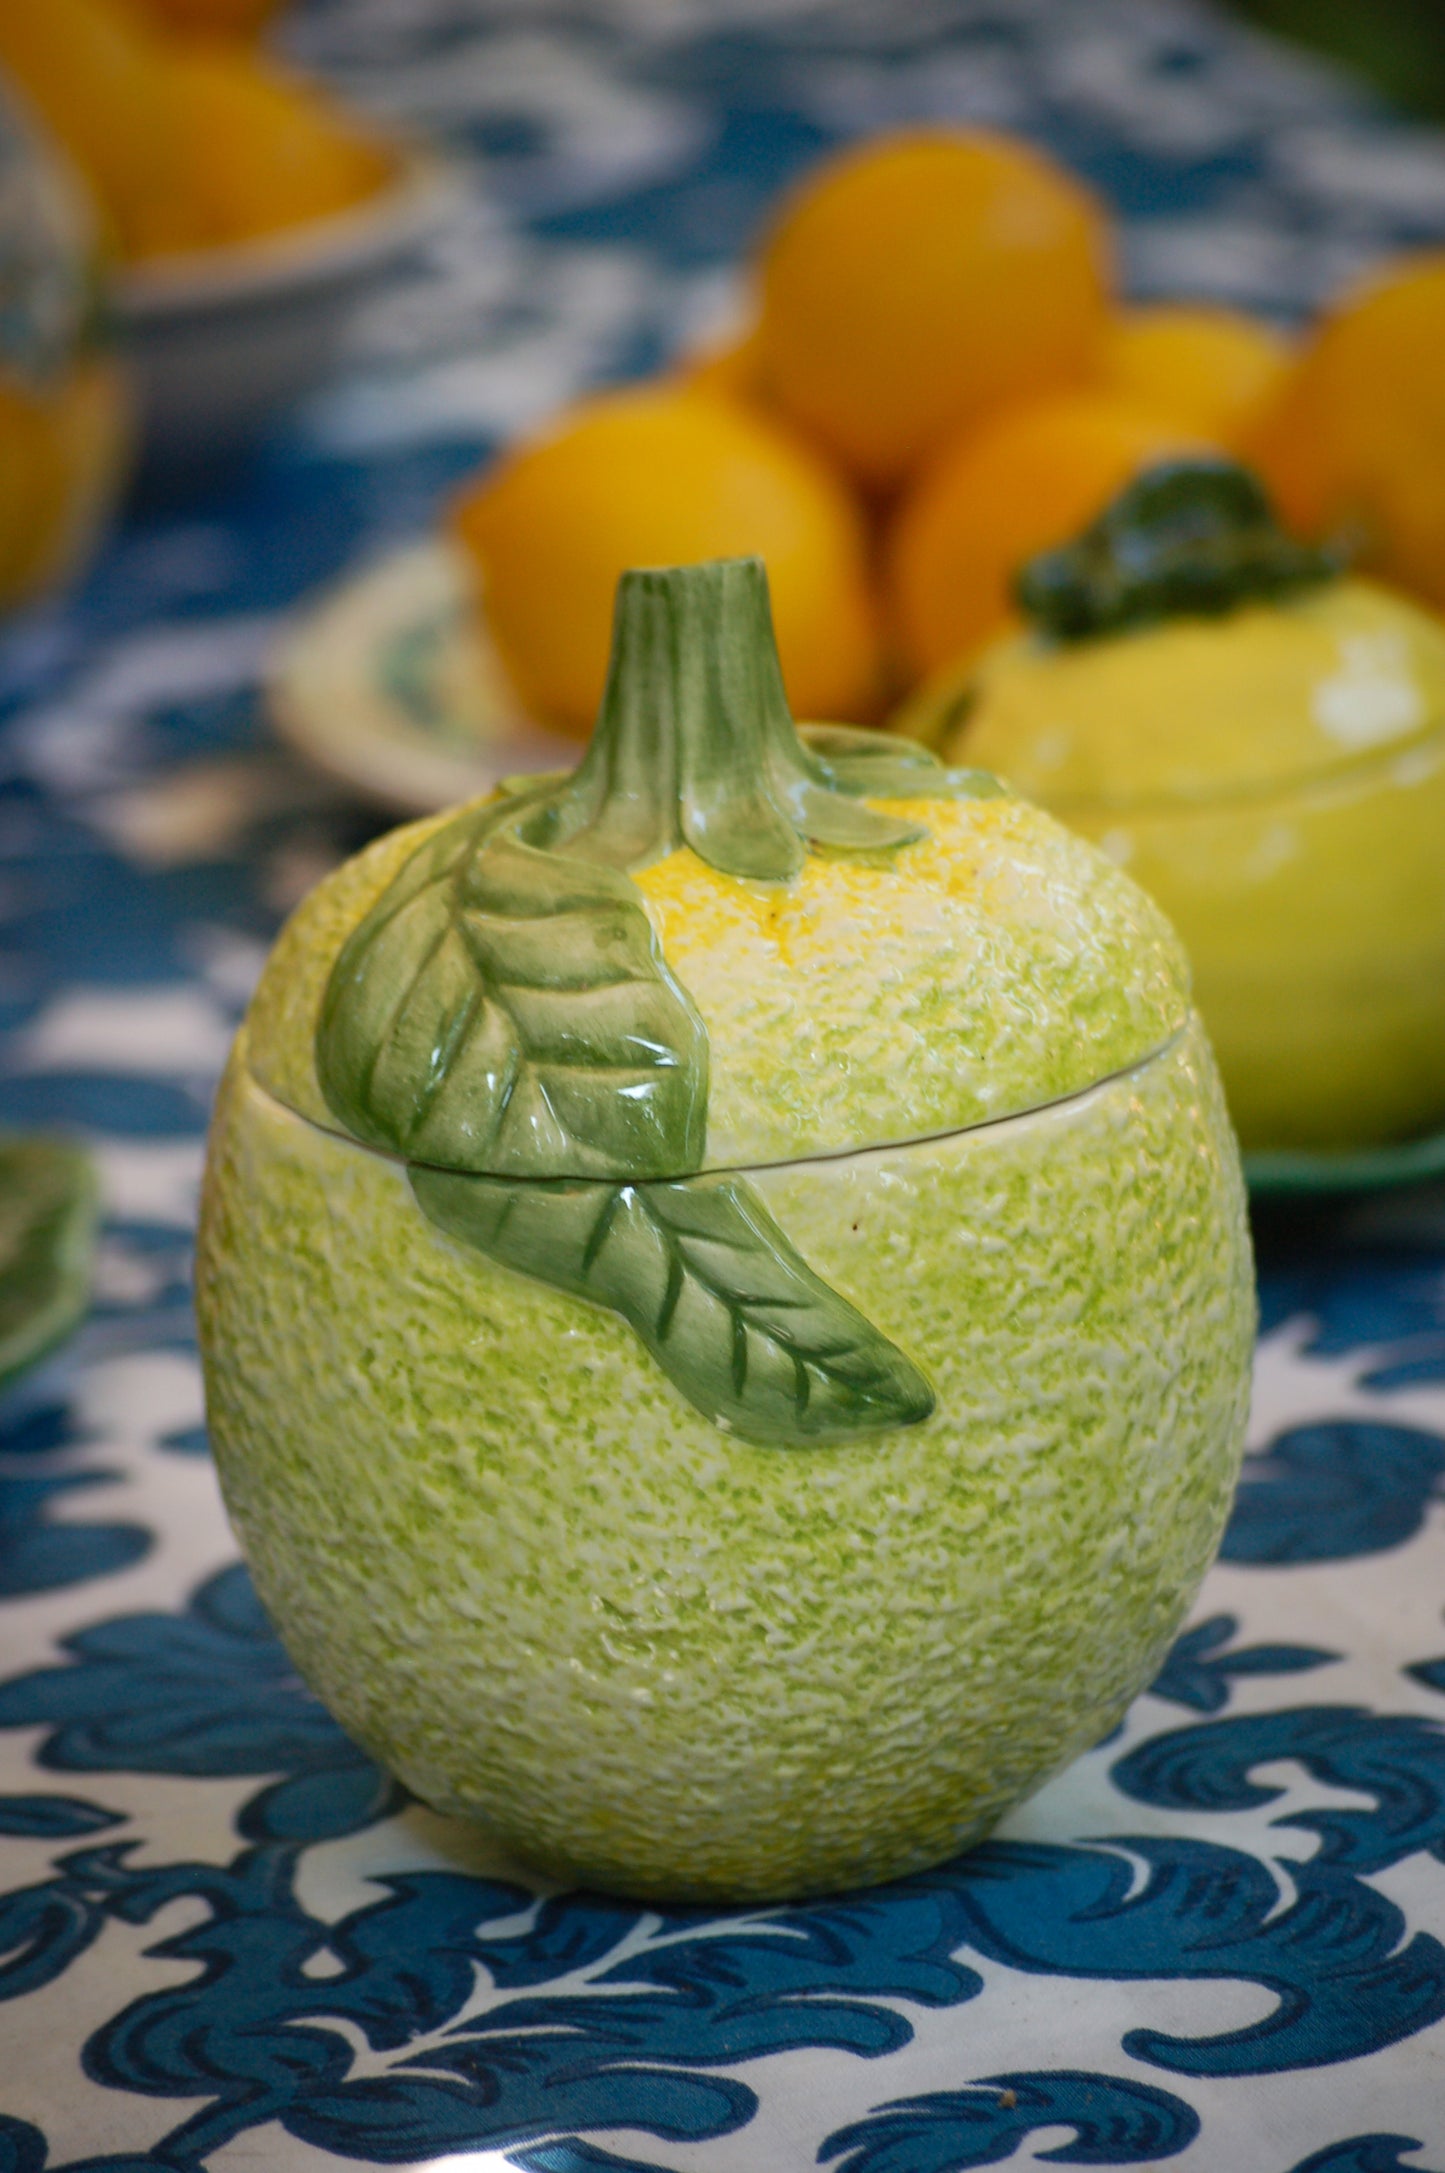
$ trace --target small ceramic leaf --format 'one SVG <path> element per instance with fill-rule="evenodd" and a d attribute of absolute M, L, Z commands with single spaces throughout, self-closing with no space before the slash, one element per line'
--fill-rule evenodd
<path fill-rule="evenodd" d="M 899 734 L 842 725 L 800 725 L 799 736 L 835 789 L 865 798 L 982 798 L 1002 796 L 1007 790 L 993 774 L 981 769 L 955 769 L 946 767 L 930 749 Z"/>
<path fill-rule="evenodd" d="M 933 1392 L 910 1360 L 804 1263 L 753 1188 L 735 1177 L 648 1184 L 522 1183 L 416 1168 L 411 1181 L 423 1211 L 446 1233 L 503 1265 L 613 1311 L 627 1321 L 683 1395 L 706 1416 L 756 1446 L 818 1445 L 924 1420 L 934 1408 Z"/>
<path fill-rule="evenodd" d="M 92 1165 L 81 1149 L 60 1140 L 28 1135 L 0 1137 L 0 1384 L 42 1356 L 74 1326 L 86 1307 L 97 1206 L 97 1189 Z"/>
<path fill-rule="evenodd" d="M 330 980 L 317 1038 L 318 1078 L 333 1110 L 354 1136 L 417 1160 L 518 1175 L 675 1175 L 697 1167 L 704 1150 L 708 1049 L 702 1021 L 666 967 L 640 897 L 626 878 L 610 869 L 536 850 L 514 834 L 524 796 L 461 815 L 428 840 L 345 945 Z"/>

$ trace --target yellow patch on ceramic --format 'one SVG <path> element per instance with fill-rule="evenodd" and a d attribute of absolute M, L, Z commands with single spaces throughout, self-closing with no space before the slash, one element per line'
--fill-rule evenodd
<path fill-rule="evenodd" d="M 1056 1100 L 1126 1068 L 1176 1033 L 1188 1013 L 1188 967 L 1162 916 L 1111 863 L 1035 808 L 1013 799 L 888 801 L 885 806 L 926 826 L 926 838 L 891 853 L 811 853 L 793 884 L 763 884 L 719 874 L 687 848 L 634 875 L 672 970 L 696 1005 L 708 1030 L 711 1066 L 706 1167 L 747 1166 L 938 1133 Z M 255 996 L 248 1023 L 253 1074 L 279 1101 L 323 1124 L 333 1124 L 315 1077 L 312 1043 L 327 979 L 342 943 L 441 816 L 383 837 L 319 885 L 286 924 Z"/>
<path fill-rule="evenodd" d="M 1015 799 L 920 800 L 885 804 L 926 827 L 927 837 L 890 855 L 811 854 L 794 884 L 763 884 L 722 876 L 686 848 L 636 875 L 670 966 L 704 1017 L 711 1053 L 708 1164 L 724 1167 L 925 1135 L 1027 1108 L 1079 1090 L 1129 1065 L 1177 1030 L 1189 1008 L 1187 966 L 1166 925 L 1133 884 L 1037 809 Z"/>

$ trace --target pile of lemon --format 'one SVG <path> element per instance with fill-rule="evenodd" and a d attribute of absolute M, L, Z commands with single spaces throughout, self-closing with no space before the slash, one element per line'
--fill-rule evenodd
<path fill-rule="evenodd" d="M 254 39 L 276 0 L 32 0 L 0 8 L 0 70 L 18 88 L 91 189 L 112 254 L 129 264 L 247 241 L 343 211 L 376 192 L 392 174 L 390 154 L 315 88 L 293 76 L 256 47 Z"/>
<path fill-rule="evenodd" d="M 582 402 L 481 477 L 456 504 L 452 524 L 481 578 L 490 629 L 521 700 L 547 722 L 585 734 L 600 696 L 613 585 L 625 566 L 759 551 L 769 562 L 783 665 L 797 714 L 869 721 L 925 677 L 979 651 L 1009 626 L 1013 575 L 1028 558 L 1076 533 L 1139 470 L 1173 454 L 1213 448 L 1254 462 L 1302 535 L 1348 530 L 1362 564 L 1445 603 L 1445 391 L 1445 258 L 1412 263 L 1342 307 L 1298 349 L 1268 323 L 1206 305 L 1121 309 L 1114 297 L 1109 219 L 1086 186 L 1030 146 L 998 134 L 938 128 L 888 135 L 826 162 L 783 205 L 754 263 L 754 319 L 745 337 L 659 381 Z"/>

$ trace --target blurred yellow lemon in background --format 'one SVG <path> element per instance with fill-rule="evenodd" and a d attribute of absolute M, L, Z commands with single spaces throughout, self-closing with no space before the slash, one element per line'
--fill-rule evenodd
<path fill-rule="evenodd" d="M 871 487 L 894 486 L 947 435 L 1000 402 L 1082 378 L 1093 363 L 1104 325 L 1108 253 L 1106 220 L 1088 192 L 1062 170 L 1017 140 L 940 129 L 884 138 L 826 164 L 787 204 L 762 253 L 759 339 L 762 374 L 770 397 Z"/>
<path fill-rule="evenodd" d="M 1171 454 L 1200 448 L 1196 435 L 1106 391 L 1080 391 L 1019 403 L 979 429 L 964 432 L 923 475 L 899 511 L 888 546 L 888 583 L 896 634 L 910 670 L 918 677 L 969 653 L 1000 632 L 1012 617 L 1011 584 L 1016 571 L 1032 556 L 1073 536 L 1136 472 Z"/>
<path fill-rule="evenodd" d="M 178 143 L 163 41 L 110 0 L 9 0 L 0 7 L 0 64 L 74 166 L 93 196 L 108 244 L 123 256 L 185 245 L 190 225 L 178 176 Z"/>
<path fill-rule="evenodd" d="M 180 47 L 168 61 L 182 168 L 193 222 L 192 246 L 208 246 L 249 239 L 343 211 L 382 187 L 393 169 L 388 154 L 319 92 L 263 58 L 236 47 L 215 43 Z"/>
<path fill-rule="evenodd" d="M 1414 257 L 1347 299 L 1324 319 L 1248 441 L 1247 449 L 1291 526 L 1310 536 L 1342 530 L 1358 545 L 1362 563 L 1445 605 L 1445 253 Z"/>
<path fill-rule="evenodd" d="M 269 19 L 277 13 L 282 0 L 131 0 L 132 6 L 166 30 L 184 35 L 248 38 L 256 35 Z"/>
<path fill-rule="evenodd" d="M 1241 312 L 1205 305 L 1176 304 L 1145 307 L 1120 314 L 1109 327 L 1102 350 L 1101 381 L 1107 390 L 1227 446 L 1235 444 L 1286 378 L 1291 360 L 1290 344 L 1274 328 Z"/>
<path fill-rule="evenodd" d="M 730 339 L 707 344 L 682 357 L 677 366 L 677 374 L 687 385 L 746 400 L 763 399 L 761 344 L 758 327 L 754 324 L 749 330 Z"/>
<path fill-rule="evenodd" d="M 53 389 L 40 390 L 19 385 L 0 372 L 0 608 L 28 600 L 69 574 L 98 529 L 122 476 L 128 444 L 128 410 L 121 385 L 109 362 L 97 356 L 78 362 Z"/>
<path fill-rule="evenodd" d="M 114 0 L 52 0 L 22 5 L 0 6 L 0 60 L 91 189 L 111 247 L 132 262 L 252 238 L 344 210 L 381 187 L 393 171 L 390 156 L 322 93 L 238 44 L 171 40 Z"/>
<path fill-rule="evenodd" d="M 458 499 L 454 529 L 481 574 L 489 628 L 520 699 L 541 718 L 580 735 L 590 729 L 603 689 L 615 586 L 627 567 L 688 562 L 757 553 L 767 562 L 780 653 L 791 704 L 801 717 L 852 719 L 871 715 L 880 693 L 875 615 L 866 580 L 864 525 L 845 487 L 816 455 L 780 426 L 711 391 L 664 384 L 598 397 L 564 415 L 548 436 L 507 456 Z"/>

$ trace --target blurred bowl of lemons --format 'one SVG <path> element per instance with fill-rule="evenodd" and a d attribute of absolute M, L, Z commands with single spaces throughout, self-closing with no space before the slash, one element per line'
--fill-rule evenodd
<path fill-rule="evenodd" d="M 1006 138 L 967 131 L 913 130 L 826 161 L 783 205 L 759 252 L 756 321 L 738 339 L 683 359 L 662 378 L 581 399 L 482 469 L 446 510 L 436 535 L 324 597 L 276 658 L 271 703 L 282 732 L 323 766 L 398 811 L 423 811 L 517 769 L 567 759 L 590 727 L 602 691 L 613 590 L 627 567 L 759 554 L 768 565 L 780 657 L 794 712 L 823 722 L 878 723 L 902 685 L 878 562 L 890 503 L 936 443 L 987 413 L 1016 382 L 1025 351 L 1028 383 L 1043 396 L 1088 381 L 1107 331 L 1108 231 L 1102 211 L 1083 187 L 1041 155 Z"/>
<path fill-rule="evenodd" d="M 351 312 L 436 223 L 457 184 L 443 161 L 427 151 L 394 142 L 277 61 L 255 39 L 272 9 L 256 0 L 46 0 L 43 7 L 0 8 L 0 73 L 62 152 L 91 196 L 111 265 L 110 299 L 138 391 L 147 461 L 168 469 L 186 461 L 208 466 L 242 448 L 275 411 L 315 388 L 328 374 Z"/>

